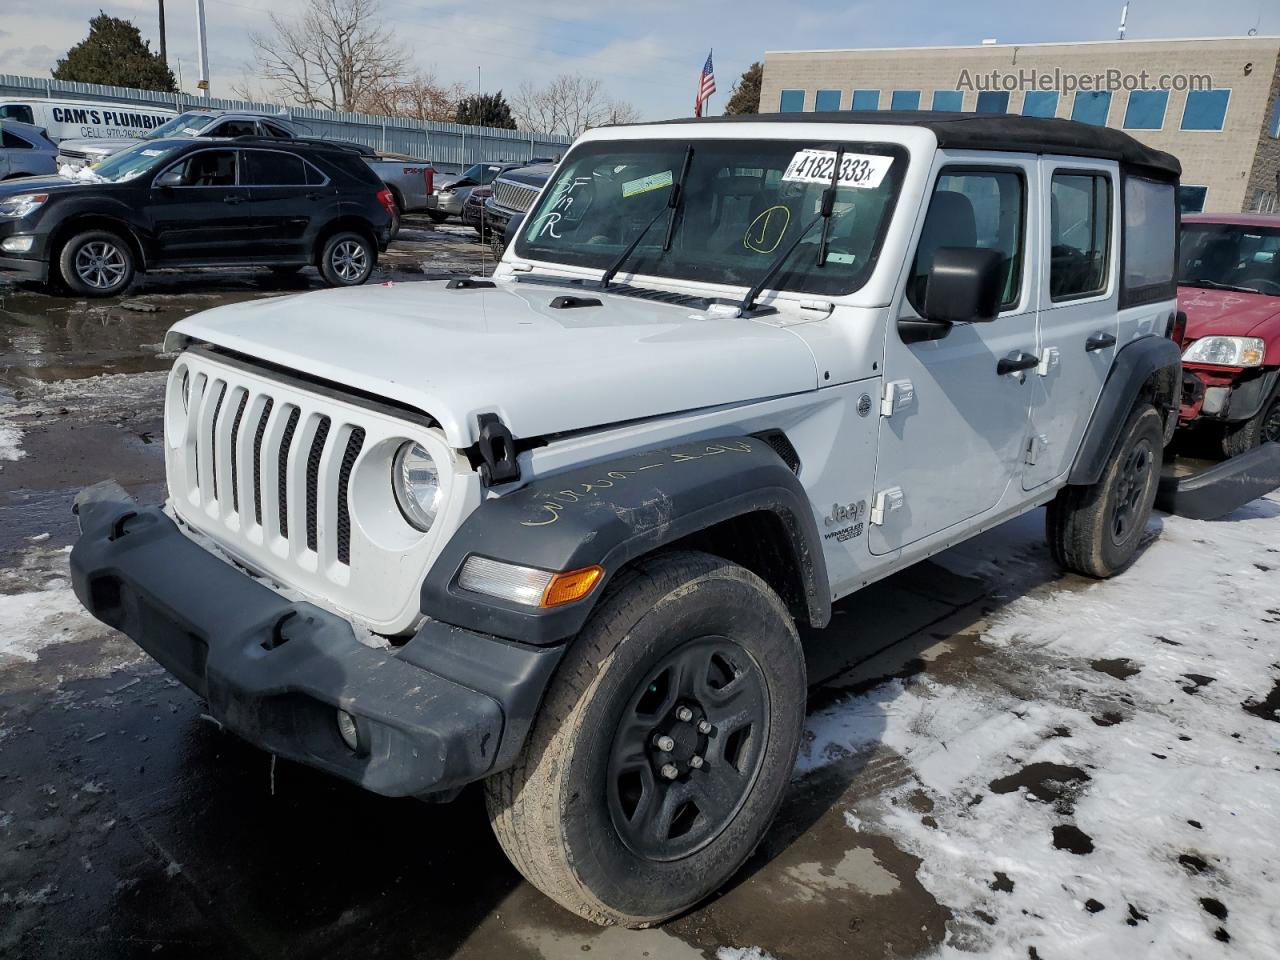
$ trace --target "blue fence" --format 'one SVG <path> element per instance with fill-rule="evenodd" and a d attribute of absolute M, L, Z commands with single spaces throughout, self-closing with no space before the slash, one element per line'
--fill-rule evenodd
<path fill-rule="evenodd" d="M 359 142 L 384 151 L 430 160 L 442 172 L 457 172 L 471 163 L 485 161 L 526 160 L 535 157 L 555 157 L 564 153 L 571 140 L 561 135 L 340 112 L 302 107 L 215 98 L 202 98 L 183 93 L 171 94 L 127 88 L 0 74 L 0 98 L 29 97 L 59 97 L 170 108 L 179 111 L 194 107 L 273 113 L 290 120 L 313 136 Z"/>

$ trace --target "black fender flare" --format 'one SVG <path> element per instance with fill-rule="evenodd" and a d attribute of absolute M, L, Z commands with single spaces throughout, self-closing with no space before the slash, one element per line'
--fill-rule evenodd
<path fill-rule="evenodd" d="M 1074 485 L 1090 485 L 1099 481 L 1111 457 L 1123 426 L 1149 381 L 1154 389 L 1153 399 L 1168 411 L 1178 410 L 1181 387 L 1181 350 L 1171 339 L 1152 335 L 1133 341 L 1118 351 L 1077 453 L 1067 483 Z"/>
<path fill-rule="evenodd" d="M 608 582 L 629 561 L 721 522 L 763 511 L 777 516 L 802 583 L 809 622 L 820 627 L 829 621 L 831 599 L 820 536 L 808 496 L 794 473 L 765 441 L 749 436 L 733 436 L 648 450 L 537 479 L 515 492 L 483 502 L 466 519 L 433 564 L 421 589 L 422 611 L 427 617 L 479 632 L 537 645 L 561 642 L 579 632 Z M 456 582 L 465 560 L 472 555 L 550 571 L 569 571 L 600 564 L 607 579 L 583 600 L 546 610 L 524 606 L 462 589 Z"/>

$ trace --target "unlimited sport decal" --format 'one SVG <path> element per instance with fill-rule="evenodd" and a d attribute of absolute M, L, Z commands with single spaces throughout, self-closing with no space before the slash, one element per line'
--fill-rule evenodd
<path fill-rule="evenodd" d="M 893 157 L 846 153 L 842 156 L 838 186 L 870 189 L 878 187 L 893 164 Z M 836 151 L 810 149 L 803 149 L 794 155 L 782 177 L 782 181 L 808 183 L 830 183 L 836 159 Z"/>

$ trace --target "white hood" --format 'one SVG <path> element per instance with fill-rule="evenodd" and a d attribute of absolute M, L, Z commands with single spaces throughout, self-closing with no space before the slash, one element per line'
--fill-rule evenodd
<path fill-rule="evenodd" d="M 416 408 L 438 420 L 452 446 L 465 448 L 476 440 L 475 418 L 480 413 L 496 411 L 517 439 L 812 390 L 817 386 L 817 367 L 808 346 L 792 332 L 757 321 L 709 317 L 700 310 L 569 287 L 500 281 L 495 288 L 447 290 L 442 282 L 418 282 L 325 291 L 219 307 L 179 321 L 168 335 L 203 341 Z M 600 298 L 602 307 L 551 309 L 552 298 L 567 294 Z"/>

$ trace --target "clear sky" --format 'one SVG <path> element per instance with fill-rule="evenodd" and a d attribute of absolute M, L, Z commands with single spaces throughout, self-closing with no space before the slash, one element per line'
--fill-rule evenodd
<path fill-rule="evenodd" d="M 560 72 L 580 72 L 599 77 L 613 96 L 632 101 L 649 120 L 690 114 L 697 78 L 709 47 L 714 47 L 718 90 L 711 111 L 720 113 L 733 80 L 768 50 L 979 43 L 984 37 L 1018 43 L 1114 39 L 1123 3 L 1119 0 L 1067 0 L 1051 4 L 1032 0 L 894 0 L 890 2 L 831 2 L 827 0 L 649 0 L 625 5 L 605 0 L 491 0 L 487 3 L 431 0 L 383 0 L 385 18 L 421 68 L 434 70 L 439 79 L 476 85 L 478 64 L 484 90 L 515 89 L 523 81 L 544 82 Z M 157 0 L 6 0 L 0 23 L 0 72 L 47 76 L 57 57 L 87 33 L 87 20 L 99 10 L 132 19 L 156 47 L 157 43 Z M 1243 35 L 1256 26 L 1260 34 L 1280 34 L 1280 3 L 1272 0 L 1132 0 L 1129 17 L 1129 38 Z M 285 13 L 300 6 L 299 0 L 205 0 L 214 95 L 231 96 L 230 85 L 253 71 L 249 32 L 267 28 L 267 10 Z M 186 89 L 193 92 L 196 79 L 194 0 L 166 0 L 170 61 Z"/>

